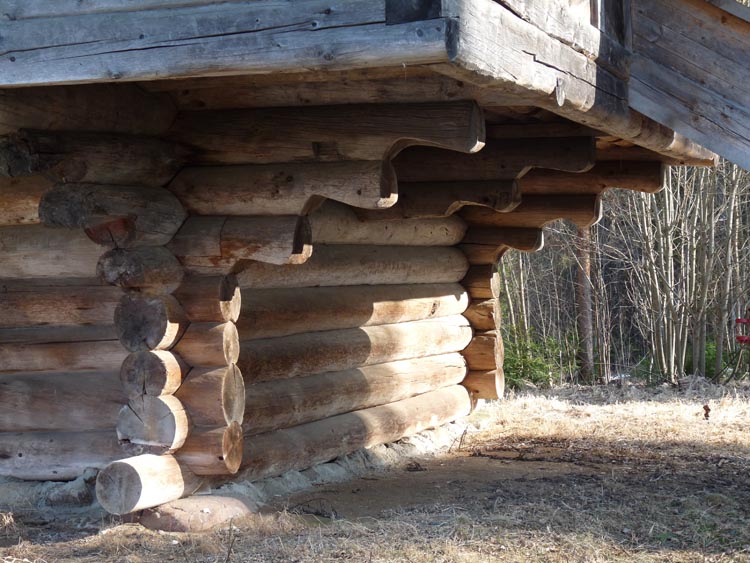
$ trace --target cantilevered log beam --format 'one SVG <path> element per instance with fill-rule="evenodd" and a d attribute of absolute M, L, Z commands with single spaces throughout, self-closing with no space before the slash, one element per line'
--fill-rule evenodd
<path fill-rule="evenodd" d="M 558 219 L 567 219 L 581 227 L 586 227 L 595 224 L 601 217 L 602 210 L 599 195 L 536 195 L 523 197 L 521 204 L 509 213 L 498 213 L 482 207 L 467 207 L 461 212 L 461 216 L 472 226 L 515 228 L 539 228 Z"/>
<path fill-rule="evenodd" d="M 166 8 L 113 14 L 99 13 L 6 21 L 4 25 L 4 56 L 0 65 L 1 84 L 20 85 L 121 80 L 145 80 L 165 77 L 301 71 L 320 68 L 337 69 L 408 65 L 448 61 L 449 24 L 444 18 L 388 26 L 385 22 L 385 1 L 349 1 L 338 4 L 335 9 L 322 0 L 301 0 L 294 3 L 294 10 L 280 10 L 277 2 L 266 0 L 203 6 L 170 6 Z"/>
<path fill-rule="evenodd" d="M 304 108 L 274 108 L 258 110 L 233 110 L 186 112 L 180 114 L 169 133 L 171 138 L 194 148 L 198 152 L 196 160 L 206 163 L 239 164 L 247 163 L 260 164 L 297 161 L 377 160 L 391 157 L 409 145 L 428 145 L 466 153 L 476 152 L 484 146 L 485 131 L 482 111 L 475 102 L 347 105 Z"/>
<path fill-rule="evenodd" d="M 298 216 L 254 217 L 195 216 L 188 219 L 177 233 L 169 247 L 187 269 L 206 267 L 213 268 L 218 272 L 229 273 L 239 260 L 252 260 L 280 265 L 287 264 L 300 264 L 306 261 L 312 253 L 312 236 L 308 218 Z"/>
<path fill-rule="evenodd" d="M 621 188 L 649 193 L 659 192 L 664 186 L 666 168 L 661 162 L 653 161 L 601 161 L 584 174 L 579 174 L 543 169 L 535 169 L 530 171 L 519 180 L 522 196 L 538 194 L 597 194 L 609 188 Z"/>
<path fill-rule="evenodd" d="M 298 215 L 306 213 L 323 199 L 332 199 L 356 207 L 375 209 L 387 208 L 394 204 L 397 198 L 397 185 L 395 173 L 388 161 L 357 160 L 340 162 L 292 163 L 262 165 L 191 167 L 182 170 L 167 187 L 175 194 L 190 212 L 203 215 Z"/>
<path fill-rule="evenodd" d="M 537 167 L 572 172 L 583 172 L 589 170 L 596 162 L 594 137 L 573 137 L 571 138 L 536 138 L 492 140 L 477 154 L 468 155 L 434 148 L 414 147 L 402 152 L 394 161 L 399 182 L 446 182 L 483 181 L 516 178 L 531 168 Z"/>
<path fill-rule="evenodd" d="M 536 252 L 544 246 L 543 230 L 539 228 L 513 227 L 472 227 L 469 231 L 459 247 L 472 265 L 495 264 L 508 249 L 513 249 L 525 252 Z"/>
<path fill-rule="evenodd" d="M 188 152 L 175 144 L 150 137 L 83 132 L 66 132 L 62 133 L 34 130 L 23 130 L 17 133 L 0 138 L 0 175 L 11 177 L 40 174 L 56 182 L 161 186 L 167 183 L 185 162 Z"/>

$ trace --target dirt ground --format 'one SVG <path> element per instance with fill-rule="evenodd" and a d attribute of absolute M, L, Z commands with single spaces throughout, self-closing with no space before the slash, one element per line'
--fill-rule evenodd
<path fill-rule="evenodd" d="M 135 524 L 119 524 L 113 521 L 55 524 L 27 521 L 6 513 L 0 523 L 0 558 L 3 563 L 69 561 L 94 562 L 107 561 L 130 562 L 173 561 L 190 563 L 351 561 L 358 562 L 750 562 L 750 387 L 724 388 L 699 383 L 686 390 L 633 386 L 588 389 L 568 388 L 521 394 L 472 414 L 472 426 L 451 451 L 436 457 L 412 460 L 388 471 L 378 471 L 353 481 L 321 487 L 278 500 L 263 513 L 207 534 L 172 534 L 151 532 Z"/>

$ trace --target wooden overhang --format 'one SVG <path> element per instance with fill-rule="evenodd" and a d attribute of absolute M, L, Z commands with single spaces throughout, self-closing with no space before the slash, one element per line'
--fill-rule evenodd
<path fill-rule="evenodd" d="M 743 165 L 750 166 L 746 82 L 748 65 L 734 57 L 734 70 L 727 70 L 721 82 L 714 82 L 711 69 L 698 62 L 688 69 L 673 66 L 673 58 L 659 58 L 680 48 L 663 44 L 675 34 L 661 22 L 649 20 L 649 25 L 661 26 L 658 51 L 643 46 L 654 38 L 651 27 L 644 31 L 645 16 L 654 17 L 648 0 L 581 1 L 577 0 L 353 0 L 334 2 L 318 0 L 262 0 L 219 2 L 204 0 L 88 0 L 4 0 L 0 12 L 0 86 L 5 88 L 109 82 L 139 82 L 221 76 L 266 79 L 295 75 L 297 85 L 338 80 L 341 72 L 378 73 L 390 71 L 391 87 L 396 90 L 393 70 L 420 71 L 386 101 L 442 101 L 446 99 L 475 99 L 485 108 L 505 106 L 535 106 L 629 144 L 635 144 L 677 162 L 710 162 L 716 157 L 694 140 Z M 701 0 L 669 0 L 684 9 L 726 14 L 709 25 L 703 22 L 703 48 L 730 59 L 747 40 L 748 23 Z M 680 86 L 670 89 L 663 73 L 651 84 L 653 65 L 662 65 L 692 85 L 710 82 L 693 105 L 681 98 L 672 103 L 685 89 Z M 344 104 L 347 95 L 356 98 L 359 84 L 332 95 Z M 733 102 L 729 113 L 726 104 L 713 108 L 709 102 L 717 96 Z M 716 112 L 722 113 L 733 125 L 717 124 Z M 8 90 L 0 93 L 0 129 L 3 121 L 2 104 Z M 655 110 L 662 99 L 669 112 Z"/>

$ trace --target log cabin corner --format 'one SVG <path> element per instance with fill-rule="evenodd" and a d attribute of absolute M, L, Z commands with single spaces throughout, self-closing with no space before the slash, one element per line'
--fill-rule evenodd
<path fill-rule="evenodd" d="M 609 187 L 658 192 L 667 165 L 713 166 L 719 155 L 750 168 L 750 10 L 728 0 L 228 0 L 0 0 L 0 475 L 30 480 L 70 480 L 96 468 L 98 501 L 112 514 L 126 514 L 193 494 L 202 484 L 257 479 L 312 465 L 469 415 L 477 399 L 503 396 L 503 349 L 499 331 L 497 263 L 508 248 L 534 252 L 543 246 L 543 225 L 562 217 L 587 226 L 600 217 L 599 196 Z"/>

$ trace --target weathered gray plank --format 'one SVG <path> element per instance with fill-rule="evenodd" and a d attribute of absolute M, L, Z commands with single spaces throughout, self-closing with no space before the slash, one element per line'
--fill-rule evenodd
<path fill-rule="evenodd" d="M 750 76 L 748 57 L 750 50 L 750 24 L 737 18 L 728 18 L 724 12 L 700 0 L 638 0 L 635 5 L 632 77 L 630 85 L 631 106 L 651 118 L 700 143 L 750 170 Z"/>
<path fill-rule="evenodd" d="M 384 0 L 368 2 L 353 0 L 339 2 L 334 10 L 328 2 L 317 0 L 281 1 L 277 0 L 249 1 L 116 13 L 95 13 L 63 17 L 37 18 L 4 22 L 0 38 L 0 84 L 19 85 L 152 79 L 166 77 L 301 71 L 324 68 L 340 69 L 442 62 L 447 60 L 447 25 L 443 19 L 385 26 Z"/>
<path fill-rule="evenodd" d="M 96 13 L 129 12 L 159 8 L 175 8 L 189 6 L 216 4 L 223 2 L 222 0 L 88 0 L 3 0 L 1 18 L 9 20 L 58 16 L 78 15 Z"/>
<path fill-rule="evenodd" d="M 750 22 L 750 7 L 747 5 L 742 5 L 736 0 L 705 0 L 708 2 L 720 8 L 745 21 Z"/>

